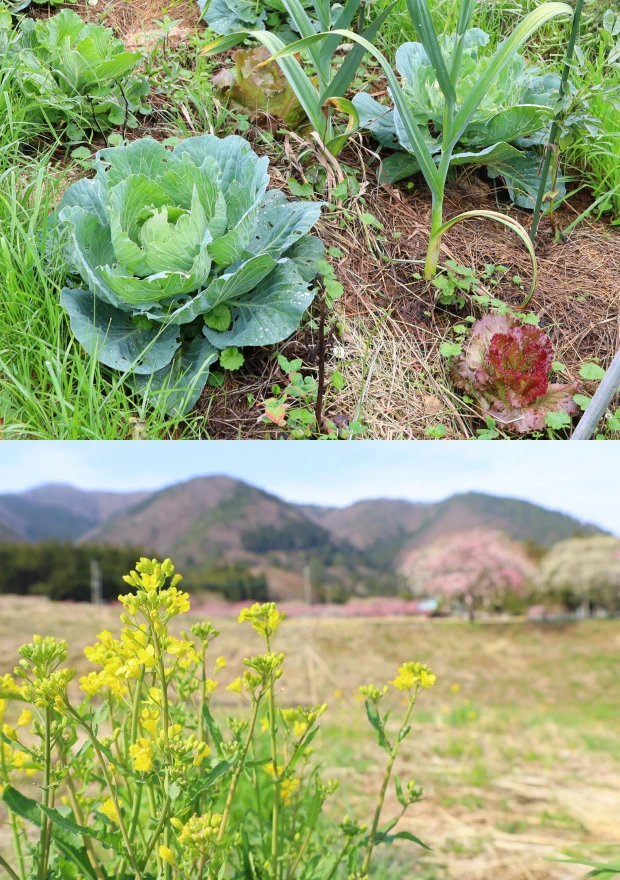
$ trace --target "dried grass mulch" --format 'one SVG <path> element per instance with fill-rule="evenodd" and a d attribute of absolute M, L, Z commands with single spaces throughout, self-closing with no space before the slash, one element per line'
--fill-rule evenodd
<path fill-rule="evenodd" d="M 438 351 L 442 340 L 455 340 L 450 328 L 469 314 L 481 315 L 480 307 L 469 301 L 462 310 L 437 307 L 433 287 L 412 275 L 422 270 L 430 218 L 430 195 L 423 181 L 416 179 L 414 187 L 380 185 L 365 168 L 362 199 L 323 217 L 318 231 L 326 246 L 342 250 L 343 256 L 335 261 L 336 273 L 346 292 L 337 305 L 338 316 L 345 329 L 341 339 L 332 333 L 328 341 L 328 370 L 338 367 L 346 379 L 344 388 L 328 405 L 327 415 L 351 419 L 360 416 L 370 428 L 367 436 L 377 439 L 423 439 L 426 426 L 443 423 L 449 439 L 471 438 L 484 423 L 452 389 L 445 360 Z M 605 223 L 582 223 L 563 244 L 555 242 L 548 218 L 543 218 L 536 246 L 539 265 L 539 282 L 529 308 L 552 339 L 556 358 L 566 365 L 565 381 L 579 380 L 579 370 L 584 361 L 594 359 L 607 367 L 620 343 L 620 287 L 617 282 L 620 259 L 620 234 Z M 270 395 L 271 385 L 284 379 L 271 350 L 257 350 L 238 373 L 227 376 L 225 389 L 207 389 L 200 404 L 210 436 L 224 439 L 266 437 L 267 427 L 258 421 L 262 410 L 255 404 Z M 505 265 L 509 270 L 499 286 L 477 289 L 517 307 L 524 294 L 510 279 L 519 274 L 527 290 L 531 271 L 529 258 L 520 241 L 502 225 L 477 219 L 456 226 L 444 238 L 441 261 L 452 259 L 481 273 L 486 264 Z M 446 192 L 445 217 L 473 209 L 507 210 L 501 191 L 495 192 L 486 180 L 466 172 L 450 183 Z M 289 357 L 300 357 L 309 368 L 317 365 L 318 340 L 316 332 L 305 327 L 279 349 Z M 559 228 L 566 227 L 585 205 L 567 205 L 556 215 Z M 299 176 L 296 165 L 274 169 L 283 187 L 291 172 Z M 511 208 L 511 212 L 526 228 L 531 221 L 530 213 Z M 352 150 L 342 160 L 362 167 Z M 381 227 L 370 224 L 361 215 L 371 214 Z M 584 383 L 584 394 L 593 391 L 595 386 Z"/>

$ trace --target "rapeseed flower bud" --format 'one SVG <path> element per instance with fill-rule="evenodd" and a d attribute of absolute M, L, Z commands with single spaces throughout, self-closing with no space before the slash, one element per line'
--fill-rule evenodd
<path fill-rule="evenodd" d="M 220 632 L 215 630 L 210 622 L 204 622 L 202 623 L 195 623 L 190 626 L 190 633 L 195 636 L 208 646 L 209 642 L 220 636 Z"/>
<path fill-rule="evenodd" d="M 194 815 L 183 827 L 179 839 L 180 844 L 192 852 L 197 852 L 201 854 L 207 852 L 215 846 L 222 819 L 220 814 L 212 814 L 208 813 L 201 816 Z"/>
<path fill-rule="evenodd" d="M 282 665 L 284 658 L 284 654 L 268 652 L 264 654 L 249 658 L 244 659 L 243 663 L 249 669 L 244 674 L 245 681 L 253 688 L 259 686 L 268 687 L 283 674 Z"/>
<path fill-rule="evenodd" d="M 360 687 L 359 692 L 376 705 L 380 700 L 388 691 L 388 687 L 387 685 L 381 690 L 371 683 L 369 685 Z"/>

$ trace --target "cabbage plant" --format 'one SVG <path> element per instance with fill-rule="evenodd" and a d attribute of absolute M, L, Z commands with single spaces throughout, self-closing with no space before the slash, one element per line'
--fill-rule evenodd
<path fill-rule="evenodd" d="M 319 218 L 321 202 L 288 202 L 279 190 L 269 190 L 268 158 L 259 158 L 242 138 L 205 135 L 183 140 L 171 151 L 150 137 L 96 153 L 95 178 L 79 180 L 68 189 L 53 216 L 53 225 L 63 236 L 67 262 L 72 281 L 61 292 L 61 303 L 69 316 L 72 330 L 86 351 L 105 365 L 123 372 L 131 386 L 158 399 L 169 413 L 185 414 L 198 399 L 212 366 L 224 350 L 277 343 L 295 331 L 314 294 L 311 286 L 324 250 L 319 240 L 307 234 Z"/>
<path fill-rule="evenodd" d="M 282 0 L 198 0 L 202 15 L 211 30 L 220 35 L 226 35 L 245 29 L 257 30 L 268 29 L 286 41 L 298 38 L 297 28 L 294 21 L 288 14 Z M 310 17 L 315 18 L 314 9 L 312 0 L 300 0 L 302 7 Z"/>
<path fill-rule="evenodd" d="M 119 125 L 137 126 L 136 112 L 149 112 L 143 101 L 150 91 L 147 78 L 132 75 L 142 58 L 139 52 L 128 52 L 122 40 L 116 38 L 110 28 L 84 22 L 74 10 L 64 9 L 48 19 L 36 21 L 26 17 L 22 20 L 16 33 L 3 32 L 0 36 L 0 51 L 3 71 L 10 71 L 12 87 L 28 99 L 33 111 L 33 121 L 45 122 L 70 142 L 84 140 L 86 130 L 106 131 Z"/>
<path fill-rule="evenodd" d="M 305 64 L 293 53 L 286 52 L 286 42 L 281 35 L 264 30 L 253 30 L 245 23 L 243 29 L 218 38 L 203 48 L 201 54 L 213 55 L 230 49 L 249 38 L 256 40 L 271 53 L 279 65 L 316 134 L 328 152 L 336 157 L 359 125 L 358 113 L 352 102 L 344 97 L 354 79 L 365 51 L 362 45 L 351 47 L 342 63 L 335 64 L 334 57 L 348 31 L 341 29 L 350 27 L 359 11 L 362 0 L 347 0 L 343 7 L 326 0 L 314 0 L 313 7 L 318 20 L 312 18 L 299 0 L 278 0 L 287 12 L 291 25 L 303 38 L 304 46 L 308 38 L 308 57 Z M 393 0 L 362 33 L 365 40 L 373 40 L 398 0 Z M 346 126 L 340 125 L 335 113 L 344 113 L 349 117 Z M 268 64 L 271 58 L 261 63 Z"/>
<path fill-rule="evenodd" d="M 532 147 L 541 145 L 545 140 L 553 106 L 558 97 L 560 77 L 549 73 L 540 75 L 538 68 L 526 65 L 524 57 L 517 53 L 509 61 L 488 90 L 458 140 L 458 151 L 451 156 L 451 165 L 472 164 L 486 165 L 490 176 L 504 178 L 511 200 L 521 207 L 533 208 L 539 182 L 540 155 Z M 410 42 L 400 46 L 396 54 L 396 63 L 405 97 L 419 125 L 428 129 L 428 148 L 433 154 L 441 151 L 446 104 L 430 59 L 422 43 Z M 399 151 L 383 160 L 382 171 L 388 181 L 392 183 L 418 172 L 421 168 L 414 153 L 409 152 L 410 143 L 396 111 L 386 107 L 364 92 L 352 99 L 359 113 L 360 126 L 374 131 L 381 144 Z M 461 72 L 455 86 L 457 102 L 461 105 L 492 60 L 484 51 L 491 39 L 482 29 L 471 28 L 463 36 L 463 52 Z M 457 37 L 445 35 L 439 43 L 446 66 L 450 67 L 457 42 Z"/>
<path fill-rule="evenodd" d="M 471 71 L 467 91 L 459 91 L 462 72 L 467 71 L 466 56 L 468 37 L 476 0 L 461 0 L 458 10 L 458 18 L 454 46 L 449 58 L 444 57 L 427 0 L 407 0 L 408 9 L 422 47 L 433 68 L 437 90 L 441 93 L 444 109 L 442 135 L 438 143 L 433 139 L 426 122 L 415 110 L 408 95 L 385 56 L 365 37 L 346 30 L 310 35 L 283 48 L 275 54 L 272 59 L 286 61 L 300 51 L 311 52 L 338 35 L 358 44 L 378 60 L 386 77 L 394 105 L 394 122 L 398 131 L 398 139 L 414 156 L 432 194 L 431 226 L 424 273 L 427 280 L 436 276 L 442 237 L 455 223 L 474 217 L 482 217 L 502 223 L 515 231 L 528 249 L 534 270 L 531 289 L 523 305 L 527 303 L 536 282 L 536 258 L 527 233 L 517 221 L 510 217 L 495 211 L 469 211 L 443 222 L 443 206 L 446 180 L 458 143 L 491 92 L 521 48 L 538 29 L 554 18 L 572 16 L 572 8 L 563 2 L 545 2 L 528 14 L 517 26 L 510 36 L 501 42 L 486 64 Z"/>

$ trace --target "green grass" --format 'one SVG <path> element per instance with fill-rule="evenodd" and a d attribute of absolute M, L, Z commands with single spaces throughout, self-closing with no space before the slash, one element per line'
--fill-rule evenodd
<path fill-rule="evenodd" d="M 88 356 L 73 338 L 58 300 L 64 277 L 62 254 L 53 248 L 47 228 L 47 219 L 68 183 L 68 172 L 59 168 L 58 160 L 67 156 L 51 147 L 27 151 L 22 147 L 32 134 L 26 106 L 5 93 L 8 122 L 0 127 L 0 283 L 3 307 L 0 311 L 0 414 L 6 439 L 122 439 L 134 436 L 149 439 L 193 439 L 205 437 L 204 416 L 191 417 L 183 421 L 166 418 L 143 399 L 128 394 L 121 377 L 107 372 Z"/>
<path fill-rule="evenodd" d="M 611 211 L 615 219 L 620 218 L 620 107 L 616 106 L 620 100 L 620 70 L 608 66 L 588 65 L 590 86 L 616 87 L 616 105 L 606 95 L 594 95 L 590 101 L 590 111 L 601 126 L 600 136 L 577 141 L 568 152 L 569 161 L 581 172 L 581 177 L 590 189 L 595 200 L 601 199 L 598 211 Z"/>

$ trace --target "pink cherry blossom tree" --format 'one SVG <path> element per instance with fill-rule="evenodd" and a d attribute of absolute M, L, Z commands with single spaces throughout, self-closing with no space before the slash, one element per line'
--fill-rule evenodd
<path fill-rule="evenodd" d="M 435 540 L 432 544 L 411 553 L 403 564 L 401 570 L 414 594 L 461 601 L 466 605 L 472 621 L 476 608 L 489 606 L 498 601 L 508 590 L 523 596 L 528 583 L 536 575 L 536 568 L 519 544 L 511 541 L 499 532 L 482 529 L 473 529 Z"/>

